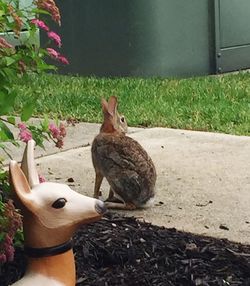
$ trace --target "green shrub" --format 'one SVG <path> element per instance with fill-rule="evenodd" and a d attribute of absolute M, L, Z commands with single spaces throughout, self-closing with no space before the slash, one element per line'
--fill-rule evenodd
<path fill-rule="evenodd" d="M 63 125 L 50 124 L 46 118 L 40 125 L 35 125 L 24 123 L 31 117 L 38 98 L 39 94 L 29 99 L 22 107 L 21 118 L 22 122 L 17 123 L 12 114 L 17 93 L 13 92 L 12 86 L 18 79 L 23 77 L 30 73 L 41 73 L 51 69 L 55 69 L 55 67 L 46 63 L 46 57 L 50 57 L 64 64 L 68 64 L 67 59 L 57 51 L 48 46 L 46 49 L 39 47 L 35 40 L 38 30 L 42 32 L 47 33 L 49 45 L 53 42 L 59 49 L 61 46 L 61 41 L 60 36 L 53 32 L 45 22 L 40 19 L 41 15 L 52 18 L 56 23 L 60 25 L 60 14 L 58 8 L 53 0 L 34 0 L 30 6 L 26 7 L 21 7 L 18 0 L 7 1 L 5 0 L 0 0 L 0 148 L 10 156 L 6 147 L 7 141 L 19 147 L 18 139 L 26 142 L 32 138 L 36 141 L 37 145 L 43 147 L 43 140 L 53 140 L 60 149 L 63 145 L 63 139 L 66 133 Z M 4 169 L 0 159 L 0 264 L 13 259 L 14 249 L 13 245 L 22 241 L 21 224 L 21 218 L 14 206 L 8 195 L 10 188 L 8 181 L 8 174 Z M 13 37 L 20 42 L 21 46 L 15 47 L 5 39 Z M 19 129 L 19 133 L 16 139 L 8 126 L 12 125 Z M 26 30 L 27 37 L 21 37 L 21 31 Z"/>

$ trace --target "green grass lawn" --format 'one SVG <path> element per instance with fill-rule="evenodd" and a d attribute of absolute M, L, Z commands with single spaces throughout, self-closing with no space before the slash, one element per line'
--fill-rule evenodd
<path fill-rule="evenodd" d="M 101 122 L 102 116 L 100 105 L 100 97 L 107 98 L 111 95 L 116 95 L 119 100 L 119 111 L 125 115 L 130 126 L 160 126 L 185 129 L 211 131 L 243 135 L 250 135 L 250 73 L 240 73 L 222 76 L 212 76 L 183 79 L 162 79 L 116 78 L 117 79 L 76 77 L 53 75 L 32 76 L 18 83 L 14 87 L 18 94 L 18 101 L 16 107 L 16 112 L 20 112 L 20 107 L 30 97 L 40 94 L 35 113 L 36 116 L 41 116 L 45 113 L 64 119 L 71 117 L 88 122 Z"/>

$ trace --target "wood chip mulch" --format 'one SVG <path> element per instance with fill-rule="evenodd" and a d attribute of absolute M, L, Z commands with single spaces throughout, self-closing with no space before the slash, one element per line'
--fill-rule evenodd
<path fill-rule="evenodd" d="M 101 221 L 82 227 L 76 234 L 74 238 L 74 250 L 77 267 L 77 286 L 134 286 L 153 285 L 162 286 L 175 285 L 179 286 L 200 285 L 208 286 L 219 285 L 237 285 L 250 286 L 250 246 L 231 242 L 227 240 L 201 236 L 156 226 L 139 221 L 132 217 L 126 217 L 109 212 Z M 26 265 L 22 249 L 16 249 L 15 261 L 3 265 L 0 269 L 0 286 L 7 286 L 22 276 Z"/>

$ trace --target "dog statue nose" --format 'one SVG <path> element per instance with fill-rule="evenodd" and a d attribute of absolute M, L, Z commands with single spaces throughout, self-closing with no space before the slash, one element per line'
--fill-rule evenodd
<path fill-rule="evenodd" d="M 100 200 L 96 200 L 95 207 L 95 209 L 99 215 L 100 213 L 101 215 L 105 213 L 106 211 L 107 210 L 104 202 Z"/>

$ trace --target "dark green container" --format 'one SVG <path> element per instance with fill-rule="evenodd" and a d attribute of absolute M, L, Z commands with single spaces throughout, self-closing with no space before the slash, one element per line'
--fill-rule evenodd
<path fill-rule="evenodd" d="M 246 6 L 249 0 L 224 0 L 65 0 L 56 2 L 60 8 L 62 16 L 62 26 L 58 31 L 62 36 L 63 44 L 62 51 L 69 59 L 71 65 L 58 69 L 62 73 L 102 76 L 140 76 L 145 77 L 158 76 L 162 77 L 171 76 L 189 76 L 209 74 L 223 71 L 228 59 L 218 56 L 222 48 L 221 44 L 228 40 L 220 37 L 227 37 L 227 32 L 223 33 L 221 29 L 228 29 L 227 25 L 220 27 L 220 19 L 228 21 L 220 9 L 227 2 L 231 5 L 238 1 L 244 2 Z M 250 20 L 246 11 L 246 15 L 240 15 L 245 22 Z M 234 46 L 240 39 L 232 42 Z"/>

